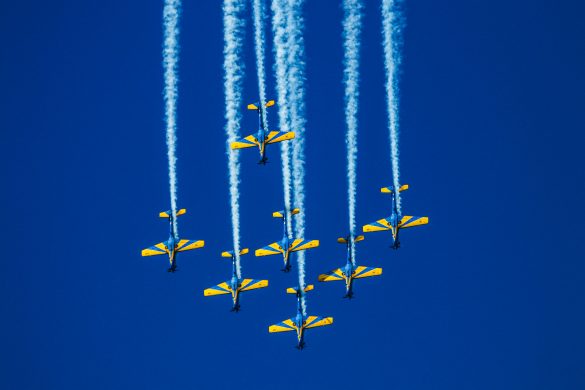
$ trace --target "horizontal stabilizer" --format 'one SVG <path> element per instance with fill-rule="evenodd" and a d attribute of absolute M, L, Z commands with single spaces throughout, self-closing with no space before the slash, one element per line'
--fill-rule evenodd
<path fill-rule="evenodd" d="M 348 242 L 348 238 L 339 237 L 337 240 L 338 243 L 343 244 L 347 244 Z M 362 235 L 359 235 L 354 238 L 354 243 L 356 243 L 364 240 L 366 238 Z"/>
<path fill-rule="evenodd" d="M 284 210 L 280 210 L 280 211 L 273 212 L 272 216 L 275 218 L 284 218 Z M 295 208 L 291 210 L 290 213 L 291 216 L 300 213 L 300 209 L 299 208 Z"/>
<path fill-rule="evenodd" d="M 259 110 L 259 108 L 257 103 L 252 103 L 254 104 L 248 104 L 247 107 L 248 110 Z M 274 100 L 269 100 L 271 101 L 266 102 L 265 105 L 266 108 L 276 105 Z"/>
<path fill-rule="evenodd" d="M 392 186 L 387 186 L 389 187 L 384 187 L 379 190 L 383 193 L 392 193 L 394 189 L 394 187 Z M 399 189 L 399 192 L 401 192 L 409 189 L 409 185 L 408 184 L 404 184 L 406 185 L 402 185 Z"/>
<path fill-rule="evenodd" d="M 223 252 L 222 252 L 221 256 L 227 258 L 232 258 L 234 255 L 234 251 L 225 251 Z M 244 255 L 250 252 L 248 248 L 244 248 L 239 252 L 240 256 Z"/>
<path fill-rule="evenodd" d="M 292 288 L 287 288 L 286 292 L 289 294 L 297 294 L 299 288 L 297 287 L 290 287 Z M 314 285 L 307 285 L 304 290 L 305 293 L 314 289 Z"/>
<path fill-rule="evenodd" d="M 162 218 L 170 218 L 172 213 L 171 209 L 166 211 L 162 212 L 159 213 L 159 217 Z M 185 209 L 181 209 L 177 211 L 176 214 L 177 217 L 186 213 L 187 210 Z"/>

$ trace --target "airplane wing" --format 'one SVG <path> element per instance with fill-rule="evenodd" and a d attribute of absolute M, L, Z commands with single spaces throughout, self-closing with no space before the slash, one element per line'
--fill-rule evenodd
<path fill-rule="evenodd" d="M 403 216 L 399 224 L 399 228 L 407 228 L 420 225 L 428 224 L 428 217 L 407 216 Z"/>
<path fill-rule="evenodd" d="M 270 333 L 283 332 L 294 331 L 298 330 L 296 325 L 292 319 L 287 319 L 279 323 L 269 326 L 269 331 Z"/>
<path fill-rule="evenodd" d="M 277 143 L 295 138 L 295 133 L 293 132 L 289 132 L 271 131 L 268 135 L 266 139 L 266 143 L 269 144 Z"/>
<path fill-rule="evenodd" d="M 318 280 L 321 282 L 325 282 L 336 281 L 345 280 L 346 278 L 341 269 L 339 268 L 338 268 L 327 273 L 319 275 Z"/>
<path fill-rule="evenodd" d="M 146 249 L 143 249 L 141 253 L 142 256 L 151 256 L 167 254 L 168 252 L 167 248 L 164 242 L 162 242 Z"/>
<path fill-rule="evenodd" d="M 259 146 L 259 142 L 254 135 L 250 135 L 231 143 L 231 149 L 239 149 L 246 148 L 255 147 Z"/>
<path fill-rule="evenodd" d="M 198 241 L 192 240 L 182 239 L 182 241 L 181 239 L 177 245 L 176 250 L 178 252 L 179 252 L 196 249 L 200 248 L 204 246 L 204 241 L 202 240 L 196 240 Z"/>
<path fill-rule="evenodd" d="M 333 317 L 325 317 L 313 316 L 309 316 L 306 321 L 304 327 L 306 329 L 330 325 L 333 323 Z"/>
<path fill-rule="evenodd" d="M 363 226 L 363 231 L 366 232 L 384 231 L 391 230 L 393 231 L 394 229 L 389 219 L 381 219 L 377 221 Z"/>
<path fill-rule="evenodd" d="M 264 256 L 282 254 L 285 252 L 278 242 L 277 242 L 270 244 L 263 248 L 255 250 L 255 256 Z"/>
<path fill-rule="evenodd" d="M 353 277 L 354 278 L 363 278 L 381 275 L 382 273 L 382 268 L 375 268 L 362 266 L 358 266 Z"/>
<path fill-rule="evenodd" d="M 247 291 L 255 289 L 263 288 L 268 286 L 268 280 L 267 280 L 266 280 L 244 279 L 241 284 L 240 289 L 240 291 Z"/>
<path fill-rule="evenodd" d="M 224 282 L 217 285 L 204 290 L 204 296 L 211 296 L 218 295 L 229 294 L 233 293 L 231 288 L 227 282 Z"/>
<path fill-rule="evenodd" d="M 319 246 L 319 240 L 313 240 L 295 239 L 292 244 L 289 251 L 294 252 L 299 251 L 307 249 L 314 248 Z"/>

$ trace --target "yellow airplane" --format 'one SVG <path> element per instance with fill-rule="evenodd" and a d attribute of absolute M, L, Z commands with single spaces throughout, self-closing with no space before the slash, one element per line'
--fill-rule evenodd
<path fill-rule="evenodd" d="M 260 153 L 261 159 L 258 163 L 264 165 L 265 165 L 268 160 L 266 156 L 266 145 L 280 142 L 292 139 L 295 137 L 295 133 L 291 131 L 292 132 L 269 131 L 265 126 L 263 118 L 265 109 L 274 105 L 275 101 L 270 99 L 264 106 L 260 103 L 250 104 L 247 106 L 248 110 L 254 110 L 258 112 L 259 118 L 259 130 L 254 134 L 250 135 L 231 143 L 231 149 L 240 149 L 254 147 L 258 147 Z"/>
<path fill-rule="evenodd" d="M 282 210 L 273 213 L 273 217 L 283 219 L 283 236 L 282 240 L 271 244 L 255 251 L 255 256 L 265 256 L 283 254 L 284 265 L 283 272 L 289 272 L 291 267 L 290 260 L 290 253 L 317 247 L 319 246 L 319 240 L 305 240 L 302 238 L 293 239 L 289 238 L 288 225 L 288 218 L 300 212 L 300 209 L 296 208 L 290 211 Z"/>
<path fill-rule="evenodd" d="M 175 272 L 177 268 L 176 263 L 176 253 L 179 252 L 200 248 L 204 246 L 204 240 L 194 240 L 180 239 L 174 235 L 174 231 L 175 219 L 172 214 L 171 210 L 159 213 L 159 217 L 169 219 L 170 231 L 168 240 L 157 244 L 141 251 L 142 256 L 151 256 L 168 254 L 170 265 L 168 272 Z M 181 209 L 176 212 L 177 217 L 186 213 L 186 209 Z"/>
<path fill-rule="evenodd" d="M 281 332 L 296 331 L 298 343 L 297 347 L 300 351 L 305 347 L 304 336 L 304 331 L 307 329 L 329 325 L 333 324 L 333 317 L 305 316 L 303 313 L 301 300 L 306 292 L 313 290 L 314 286 L 309 284 L 303 291 L 297 287 L 293 288 L 289 288 L 285 291 L 289 294 L 296 294 L 297 300 L 297 313 L 295 317 L 287 319 L 279 323 L 269 326 L 269 332 L 272 333 Z"/>
<path fill-rule="evenodd" d="M 232 295 L 233 304 L 232 311 L 238 312 L 240 308 L 239 297 L 240 297 L 239 293 L 242 292 L 260 288 L 268 287 L 268 280 L 243 279 L 238 276 L 236 265 L 236 257 L 233 251 L 224 251 L 221 255 L 225 258 L 231 258 L 232 262 L 232 276 L 231 280 L 226 281 L 210 288 L 204 290 L 204 296 L 210 296 L 228 294 Z M 245 248 L 240 251 L 240 256 L 247 254 L 249 252 L 248 248 Z"/>
<path fill-rule="evenodd" d="M 345 266 L 341 268 L 338 268 L 327 273 L 319 275 L 318 280 L 321 282 L 339 281 L 344 280 L 346 285 L 346 293 L 344 297 L 351 299 L 353 296 L 353 283 L 354 279 L 378 276 L 382 274 L 382 268 L 374 268 L 356 265 L 352 253 L 352 246 L 364 239 L 363 235 L 355 236 L 350 234 L 345 238 L 338 238 L 337 243 L 346 244 L 347 250 L 347 261 Z"/>
<path fill-rule="evenodd" d="M 381 188 L 381 192 L 391 194 L 392 198 L 392 212 L 391 216 L 363 226 L 363 231 L 366 232 L 385 231 L 390 230 L 392 231 L 393 245 L 391 246 L 394 250 L 400 248 L 399 231 L 402 229 L 408 228 L 420 225 L 428 224 L 428 217 L 406 216 L 403 216 L 398 213 L 396 201 L 396 196 L 393 186 Z M 407 185 L 402 185 L 398 191 L 401 192 L 406 190 L 410 187 Z"/>

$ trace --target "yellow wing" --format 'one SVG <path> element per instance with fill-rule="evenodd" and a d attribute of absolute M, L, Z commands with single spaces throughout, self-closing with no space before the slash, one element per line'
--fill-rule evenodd
<path fill-rule="evenodd" d="M 290 247 L 290 251 L 293 252 L 304 250 L 317 247 L 319 246 L 319 240 L 313 240 L 295 239 Z"/>
<path fill-rule="evenodd" d="M 244 279 L 241 284 L 239 290 L 243 292 L 243 291 L 247 291 L 255 289 L 263 288 L 268 286 L 268 280 L 267 280 L 266 280 Z"/>
<path fill-rule="evenodd" d="M 362 266 L 358 266 L 355 271 L 353 277 L 354 278 L 363 278 L 381 275 L 382 273 L 382 268 L 375 268 Z"/>
<path fill-rule="evenodd" d="M 326 282 L 335 281 L 346 280 L 346 277 L 340 268 L 327 272 L 329 273 L 319 275 L 318 280 L 321 282 Z"/>
<path fill-rule="evenodd" d="M 366 232 L 384 231 L 391 230 L 393 231 L 394 229 L 389 219 L 381 219 L 377 221 L 363 226 L 363 231 Z"/>
<path fill-rule="evenodd" d="M 176 250 L 178 252 L 179 252 L 196 249 L 203 247 L 204 247 L 204 243 L 205 244 L 203 240 L 196 240 L 198 241 L 192 240 L 182 239 L 182 241 L 181 239 L 177 245 Z"/>
<path fill-rule="evenodd" d="M 404 216 L 401 220 L 399 224 L 399 228 L 407 228 L 420 225 L 428 224 L 428 217 L 405 216 Z"/>
<path fill-rule="evenodd" d="M 256 147 L 260 145 L 260 144 L 254 135 L 249 135 L 237 141 L 231 143 L 231 149 L 240 149 L 245 148 Z"/>
<path fill-rule="evenodd" d="M 168 249 L 165 244 L 164 241 L 146 249 L 143 249 L 141 253 L 142 256 L 152 256 L 159 255 L 168 254 Z"/>
<path fill-rule="evenodd" d="M 277 143 L 295 138 L 295 133 L 293 132 L 287 132 L 271 131 L 268 135 L 266 139 L 266 143 L 269 144 Z"/>
<path fill-rule="evenodd" d="M 204 296 L 211 296 L 218 295 L 231 294 L 233 291 L 231 287 L 225 282 L 224 282 L 217 285 L 204 290 Z"/>
<path fill-rule="evenodd" d="M 287 319 L 279 323 L 269 326 L 269 332 L 272 333 L 281 332 L 296 331 L 297 327 L 292 319 Z"/>
<path fill-rule="evenodd" d="M 263 248 L 255 250 L 255 256 L 264 256 L 281 254 L 285 253 L 279 242 L 277 242 L 270 244 Z"/>
<path fill-rule="evenodd" d="M 333 317 L 325 317 L 313 316 L 309 316 L 306 321 L 304 327 L 306 329 L 330 325 L 333 323 Z"/>

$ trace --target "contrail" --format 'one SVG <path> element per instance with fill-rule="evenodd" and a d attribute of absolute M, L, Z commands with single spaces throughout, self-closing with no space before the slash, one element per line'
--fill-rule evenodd
<path fill-rule="evenodd" d="M 254 27 L 255 45 L 256 63 L 259 92 L 259 98 L 260 100 L 262 120 L 267 130 L 268 126 L 266 111 L 263 106 L 266 102 L 266 88 L 264 60 L 265 55 L 264 50 L 264 21 L 265 17 L 264 12 L 264 5 L 263 0 L 253 0 L 253 11 Z"/>
<path fill-rule="evenodd" d="M 354 237 L 356 224 L 355 210 L 356 206 L 356 184 L 357 146 L 357 127 L 358 123 L 357 116 L 359 101 L 359 58 L 362 12 L 362 5 L 360 0 L 344 0 L 343 4 L 344 8 L 343 33 L 344 49 L 344 73 L 346 117 L 347 132 L 346 136 L 347 152 L 348 205 L 349 211 L 349 223 L 350 235 Z M 353 240 L 351 240 L 351 256 L 353 265 L 355 265 L 355 245 Z"/>
<path fill-rule="evenodd" d="M 401 0 L 382 0 L 382 7 L 383 41 L 386 75 L 386 87 L 388 110 L 388 114 L 390 137 L 391 156 L 393 179 L 393 185 L 396 192 L 396 200 L 398 213 L 401 214 L 401 198 L 398 189 L 400 185 L 399 159 L 398 138 L 399 133 L 398 114 L 399 105 L 398 98 L 399 93 L 398 76 L 398 72 L 401 61 L 402 31 L 404 22 L 400 7 Z"/>
<path fill-rule="evenodd" d="M 302 12 L 303 0 L 288 0 L 287 18 L 288 74 L 288 83 L 290 90 L 290 119 L 291 127 L 297 132 L 292 144 L 292 165 L 293 191 L 293 199 L 295 206 L 301 209 L 295 224 L 295 237 L 305 237 L 305 194 L 304 181 L 305 173 L 304 166 L 305 162 L 304 149 L 305 118 L 304 89 L 305 76 L 304 45 L 303 31 L 304 23 Z M 300 251 L 297 256 L 298 266 L 299 286 L 302 290 L 305 286 L 305 251 Z M 302 303 L 303 311 L 306 315 L 306 301 L 303 296 Z"/>
<path fill-rule="evenodd" d="M 226 104 L 225 118 L 226 122 L 225 129 L 227 137 L 227 142 L 226 146 L 228 159 L 231 215 L 232 222 L 233 246 L 236 262 L 237 275 L 241 278 L 240 251 L 240 227 L 239 204 L 239 165 L 238 154 L 231 150 L 230 144 L 237 139 L 237 135 L 239 131 L 240 113 L 239 108 L 241 100 L 241 86 L 243 70 L 243 62 L 241 57 L 242 41 L 244 26 L 244 19 L 240 17 L 245 5 L 242 0 L 224 0 L 223 9 L 224 35 L 224 85 Z"/>
<path fill-rule="evenodd" d="M 171 212 L 175 223 L 173 225 L 173 235 L 178 239 L 178 225 L 176 217 L 177 207 L 176 143 L 176 110 L 178 94 L 178 69 L 179 45 L 178 41 L 179 33 L 179 19 L 181 8 L 181 0 L 165 0 L 163 12 L 164 32 L 163 55 L 164 77 L 165 84 L 164 89 L 166 129 L 166 138 L 169 169 L 170 198 L 171 202 Z"/>
<path fill-rule="evenodd" d="M 276 77 L 276 84 L 277 90 L 279 126 L 281 131 L 286 132 L 291 131 L 289 124 L 290 118 L 287 83 L 288 67 L 287 56 L 286 8 L 280 0 L 274 0 L 271 7 L 272 11 L 272 26 L 274 37 L 274 53 L 275 57 L 274 70 Z M 291 210 L 291 203 L 292 183 L 290 165 L 290 146 L 289 142 L 281 142 L 281 149 L 282 170 L 283 182 L 284 204 L 286 210 Z M 292 239 L 292 218 L 288 218 L 287 228 L 289 233 Z"/>
<path fill-rule="evenodd" d="M 294 198 L 294 206 L 301 209 L 301 213 L 296 217 L 295 230 L 295 237 L 304 237 L 305 226 L 304 209 L 304 130 L 305 126 L 304 111 L 304 44 L 302 32 L 303 28 L 303 20 L 301 14 L 303 0 L 273 0 L 272 4 L 276 79 L 279 104 L 279 124 L 282 131 L 296 131 L 296 137 L 291 143 L 283 142 L 281 148 L 285 207 L 290 210 L 291 204 L 291 193 Z M 303 251 L 297 253 L 299 280 L 299 287 L 304 290 L 305 284 L 305 255 Z M 306 301 L 303 294 L 302 301 L 303 311 L 306 315 Z M 289 232 L 293 230 L 289 222 Z"/>

